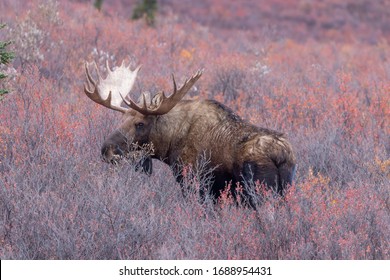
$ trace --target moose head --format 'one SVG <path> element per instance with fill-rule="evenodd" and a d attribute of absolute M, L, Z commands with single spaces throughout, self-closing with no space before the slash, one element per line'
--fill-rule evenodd
<path fill-rule="evenodd" d="M 150 143 L 150 136 L 151 132 L 156 130 L 156 120 L 159 116 L 164 115 L 171 111 L 175 106 L 184 96 L 201 76 L 203 72 L 202 70 L 197 71 L 192 77 L 186 80 L 182 86 L 178 88 L 174 77 L 172 74 L 173 86 L 173 92 L 168 98 L 162 90 L 151 99 L 149 93 L 143 93 L 140 100 L 136 103 L 131 99 L 130 94 L 141 66 L 137 66 L 135 70 L 131 70 L 129 65 L 126 66 L 124 60 L 121 66 L 112 71 L 107 60 L 106 67 L 108 73 L 107 77 L 103 79 L 95 62 L 92 63 L 98 76 L 96 80 L 92 77 L 89 64 L 85 62 L 85 69 L 87 81 L 84 87 L 85 94 L 93 101 L 108 108 L 122 113 L 123 117 L 122 123 L 107 139 L 103 144 L 101 150 L 102 157 L 105 162 L 116 163 L 131 152 L 136 150 Z M 152 162 L 150 156 L 143 159 L 141 163 L 143 171 L 149 174 L 152 172 Z"/>

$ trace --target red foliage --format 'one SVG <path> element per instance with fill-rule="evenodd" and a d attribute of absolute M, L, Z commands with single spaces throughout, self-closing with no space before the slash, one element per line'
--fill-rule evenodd
<path fill-rule="evenodd" d="M 366 6 L 366 1 L 251 1 L 164 1 L 159 9 L 156 28 L 150 28 L 142 21 L 129 21 L 132 6 L 113 0 L 99 12 L 87 1 L 61 1 L 57 10 L 45 10 L 39 4 L 54 1 L 5 1 L 0 4 L 1 16 L 11 29 L 9 36 L 37 44 L 35 49 L 15 45 L 16 58 L 13 66 L 17 72 L 5 85 L 13 91 L 0 102 L 0 234 L 0 258 L 44 259 L 390 259 L 389 232 L 390 128 L 389 33 L 382 23 L 388 19 L 388 10 L 375 3 Z M 288 134 L 295 149 L 299 165 L 295 182 L 284 198 L 278 198 L 258 184 L 253 187 L 259 201 L 257 211 L 239 206 L 243 201 L 233 199 L 229 184 L 216 205 L 207 197 L 199 200 L 199 194 L 211 179 L 190 166 L 183 170 L 185 183 L 191 191 L 184 198 L 168 167 L 158 163 L 151 178 L 136 172 L 131 163 L 113 167 L 99 161 L 99 151 L 102 141 L 117 123 L 120 116 L 89 101 L 83 93 L 84 61 L 96 60 L 100 66 L 107 60 L 115 66 L 123 59 L 129 60 L 133 66 L 144 65 L 135 86 L 135 95 L 144 90 L 171 92 L 170 73 L 174 73 L 179 83 L 200 68 L 206 68 L 203 76 L 189 94 L 187 98 L 213 98 L 225 104 L 255 125 L 281 130 Z M 27 22 L 36 29 L 18 33 L 17 27 Z"/>

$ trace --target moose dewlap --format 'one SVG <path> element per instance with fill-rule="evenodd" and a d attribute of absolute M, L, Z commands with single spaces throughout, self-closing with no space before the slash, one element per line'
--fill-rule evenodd
<path fill-rule="evenodd" d="M 100 76 L 97 64 L 92 62 L 97 74 L 97 81 L 92 77 L 89 63 L 85 64 L 86 76 L 85 93 L 91 100 L 108 108 L 121 112 L 123 116 L 123 122 L 107 139 L 103 144 L 101 151 L 104 160 L 111 163 L 118 162 L 121 157 L 134 153 L 145 144 L 153 146 L 153 151 L 141 164 L 144 171 L 149 174 L 153 171 L 151 158 L 159 159 L 170 166 L 178 182 L 182 182 L 183 167 L 188 166 L 197 167 L 197 162 L 202 155 L 209 157 L 207 163 L 212 172 L 210 192 L 216 199 L 229 182 L 233 188 L 239 182 L 244 187 L 256 182 L 262 183 L 269 188 L 282 195 L 287 187 L 293 180 L 295 168 L 295 158 L 291 145 L 283 134 L 269 129 L 257 127 L 243 120 L 228 108 L 214 100 L 182 100 L 184 96 L 202 75 L 203 71 L 198 71 L 178 88 L 173 75 L 173 92 L 168 98 L 162 91 L 151 98 L 145 94 L 141 95 L 140 102 L 136 103 L 130 97 L 130 93 L 141 66 L 132 71 L 123 61 L 121 66 L 112 71 L 107 63 L 108 76 L 104 79 Z"/>

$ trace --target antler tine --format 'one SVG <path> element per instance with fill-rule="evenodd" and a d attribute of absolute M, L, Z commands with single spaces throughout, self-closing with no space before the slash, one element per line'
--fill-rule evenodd
<path fill-rule="evenodd" d="M 89 63 L 85 62 L 85 66 L 86 74 L 87 78 L 88 86 L 95 86 L 96 84 L 95 80 L 93 79 L 89 71 L 88 64 Z"/>
<path fill-rule="evenodd" d="M 174 88 L 174 91 L 172 92 L 176 93 L 177 89 L 177 86 L 173 72 L 171 75 L 172 75 L 173 84 Z"/>
<path fill-rule="evenodd" d="M 108 73 L 111 73 L 112 72 L 110 68 L 108 58 L 106 61 L 106 68 Z"/>
<path fill-rule="evenodd" d="M 147 110 L 147 103 L 145 93 L 142 94 L 143 104 L 143 109 Z"/>
<path fill-rule="evenodd" d="M 86 74 L 87 80 L 86 78 L 87 83 L 85 84 L 84 85 L 84 90 L 87 96 L 93 100 L 92 97 L 96 88 L 96 82 L 90 73 L 88 65 L 88 62 L 85 62 L 85 68 Z"/>
<path fill-rule="evenodd" d="M 138 106 L 130 97 L 128 102 L 121 93 L 119 93 L 124 103 L 129 107 L 137 111 L 142 114 L 146 115 L 150 115 L 151 114 L 150 112 L 152 111 L 148 110 L 146 100 L 145 94 L 143 94 L 143 107 Z"/>
<path fill-rule="evenodd" d="M 122 97 L 123 101 L 131 108 L 145 115 L 162 115 L 168 113 L 184 96 L 198 79 L 199 79 L 203 72 L 203 70 L 199 70 L 190 78 L 186 80 L 182 86 L 178 90 L 174 75 L 172 73 L 173 87 L 173 93 L 168 97 L 166 97 L 164 92 L 159 93 L 160 97 L 160 102 L 159 106 L 155 109 L 148 109 L 145 102 L 145 97 L 144 100 L 144 104 L 142 108 L 135 103 L 135 102 L 131 100 L 128 102 Z"/>
<path fill-rule="evenodd" d="M 181 100 L 184 96 L 194 84 L 201 76 L 203 72 L 203 68 L 202 70 L 198 70 L 193 76 L 185 80 L 185 81 L 182 86 L 178 89 L 177 88 L 176 82 L 173 74 L 172 77 L 174 86 L 174 90 L 172 95 L 167 98 L 171 102 L 176 102 L 176 103 Z"/>
<path fill-rule="evenodd" d="M 93 64 L 96 70 L 98 76 L 98 80 L 96 81 L 92 76 L 90 71 L 88 62 L 85 63 L 85 69 L 87 80 L 86 78 L 87 83 L 84 84 L 84 91 L 87 96 L 92 100 L 97 103 L 111 109 L 124 113 L 127 111 L 126 109 L 116 105 L 112 104 L 112 92 L 113 91 L 109 90 L 106 98 L 103 97 L 102 94 L 99 89 L 100 85 L 103 80 L 101 77 L 100 73 L 95 61 L 94 60 Z M 108 62 L 106 63 L 108 70 L 108 71 L 112 71 L 109 68 Z"/>
<path fill-rule="evenodd" d="M 93 61 L 93 64 L 96 70 L 98 77 L 98 84 L 99 82 L 99 81 L 103 80 L 102 79 L 99 68 L 96 63 L 96 61 Z"/>

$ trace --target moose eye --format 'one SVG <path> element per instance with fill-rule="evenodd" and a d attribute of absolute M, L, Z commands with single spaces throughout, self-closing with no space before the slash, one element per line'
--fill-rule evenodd
<path fill-rule="evenodd" d="M 144 123 L 140 122 L 141 123 L 136 123 L 135 125 L 137 129 L 139 129 L 143 127 L 144 125 Z"/>

